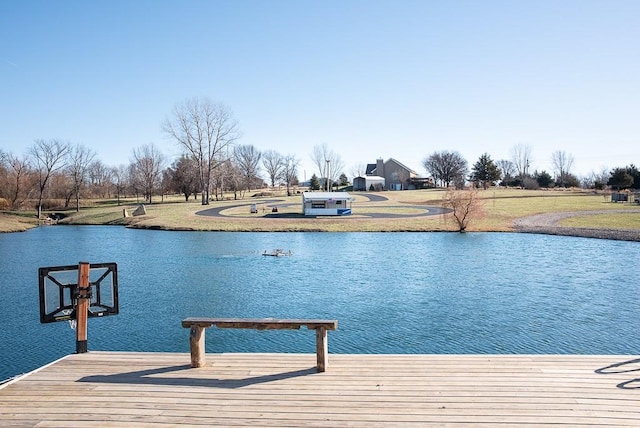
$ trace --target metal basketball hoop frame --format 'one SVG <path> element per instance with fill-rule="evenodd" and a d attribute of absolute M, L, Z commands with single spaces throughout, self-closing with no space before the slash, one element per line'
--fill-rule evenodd
<path fill-rule="evenodd" d="M 62 321 L 75 321 L 77 337 L 76 349 L 77 353 L 87 352 L 87 318 L 119 314 L 118 296 L 117 263 L 108 263 L 90 264 L 86 262 L 81 262 L 76 266 L 66 266 L 44 267 L 39 268 L 39 283 L 40 323 L 48 323 Z"/>

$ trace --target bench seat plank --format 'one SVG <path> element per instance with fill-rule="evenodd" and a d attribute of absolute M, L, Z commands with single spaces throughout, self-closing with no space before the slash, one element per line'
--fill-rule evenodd
<path fill-rule="evenodd" d="M 263 330 L 272 329 L 298 329 L 302 326 L 306 326 L 308 330 L 316 330 L 316 344 L 317 366 L 318 372 L 325 372 L 328 360 L 327 330 L 337 330 L 337 320 L 303 319 L 246 318 L 222 318 L 190 317 L 182 320 L 182 326 L 190 329 L 191 367 L 203 367 L 205 363 L 205 329 L 214 326 L 221 328 L 234 328 Z"/>
<path fill-rule="evenodd" d="M 302 326 L 306 326 L 309 329 L 314 329 L 323 328 L 327 330 L 337 330 L 337 320 L 303 319 L 285 319 L 263 318 L 218 318 L 196 317 L 191 317 L 182 320 L 182 326 L 186 328 L 193 326 L 198 326 L 206 328 L 213 326 L 220 328 L 237 328 L 256 329 L 260 330 L 267 329 L 298 329 Z"/>

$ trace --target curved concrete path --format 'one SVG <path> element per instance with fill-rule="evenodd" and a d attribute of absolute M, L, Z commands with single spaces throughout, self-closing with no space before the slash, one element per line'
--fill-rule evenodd
<path fill-rule="evenodd" d="M 371 202 L 381 202 L 389 200 L 390 199 L 385 196 L 373 193 L 352 192 L 351 191 L 350 195 L 355 195 L 362 196 L 366 198 Z"/>
<path fill-rule="evenodd" d="M 424 217 L 445 214 L 451 212 L 452 209 L 434 206 L 410 205 L 399 205 L 395 206 L 388 206 L 384 208 L 394 208 L 401 209 L 405 208 L 420 209 L 424 210 L 424 212 L 417 214 L 372 213 L 356 213 L 356 218 L 375 218 L 388 219 L 401 218 Z M 239 207 L 248 206 L 258 203 L 265 204 L 268 208 L 277 205 L 282 207 L 286 206 L 301 205 L 298 203 L 291 203 L 281 204 L 285 200 L 281 199 L 271 199 L 267 200 L 262 200 L 258 202 L 250 202 L 227 206 L 219 207 L 215 207 L 203 210 L 196 213 L 198 215 L 216 217 L 225 217 L 222 213 L 222 211 Z M 386 196 L 376 194 L 360 193 L 350 193 L 368 198 L 369 202 L 383 202 L 389 200 Z M 279 214 L 269 214 L 269 218 L 278 218 Z M 291 218 L 290 215 L 282 215 L 283 218 Z"/>

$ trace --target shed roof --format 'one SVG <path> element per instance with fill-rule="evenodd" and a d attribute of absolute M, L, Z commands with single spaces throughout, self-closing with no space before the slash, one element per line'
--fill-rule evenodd
<path fill-rule="evenodd" d="M 339 200 L 347 200 L 351 198 L 350 194 L 346 192 L 303 192 L 303 200 L 332 200 L 330 199 Z"/>
<path fill-rule="evenodd" d="M 368 181 L 385 181 L 385 178 L 380 176 L 372 175 L 365 175 L 367 176 L 362 176 L 356 177 L 356 179 L 361 178 L 359 179 L 364 179 Z"/>

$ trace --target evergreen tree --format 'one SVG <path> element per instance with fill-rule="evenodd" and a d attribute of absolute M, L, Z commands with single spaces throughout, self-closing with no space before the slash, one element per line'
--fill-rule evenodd
<path fill-rule="evenodd" d="M 640 189 L 640 172 L 634 164 L 631 164 L 625 168 L 627 173 L 633 178 L 633 184 L 630 186 L 634 189 Z"/>
<path fill-rule="evenodd" d="M 630 188 L 634 183 L 634 179 L 632 175 L 628 173 L 625 168 L 615 168 L 611 173 L 611 175 L 607 183 L 607 185 L 611 186 L 619 190 Z"/>
<path fill-rule="evenodd" d="M 347 176 L 345 175 L 347 174 L 342 173 L 339 178 L 339 183 L 341 186 L 345 186 L 349 185 L 349 181 Z"/>
<path fill-rule="evenodd" d="M 501 179 L 501 171 L 487 153 L 481 155 L 478 161 L 474 165 L 472 169 L 471 180 L 476 183 L 481 183 L 485 190 L 491 185 Z"/>
<path fill-rule="evenodd" d="M 547 172 L 543 170 L 540 173 L 536 172 L 534 177 L 540 187 L 544 188 L 548 188 L 552 186 L 553 180 L 552 176 Z"/>
<path fill-rule="evenodd" d="M 318 177 L 315 175 L 317 174 L 313 174 L 310 179 L 310 184 L 309 186 L 310 190 L 319 190 L 320 188 L 320 183 Z"/>

